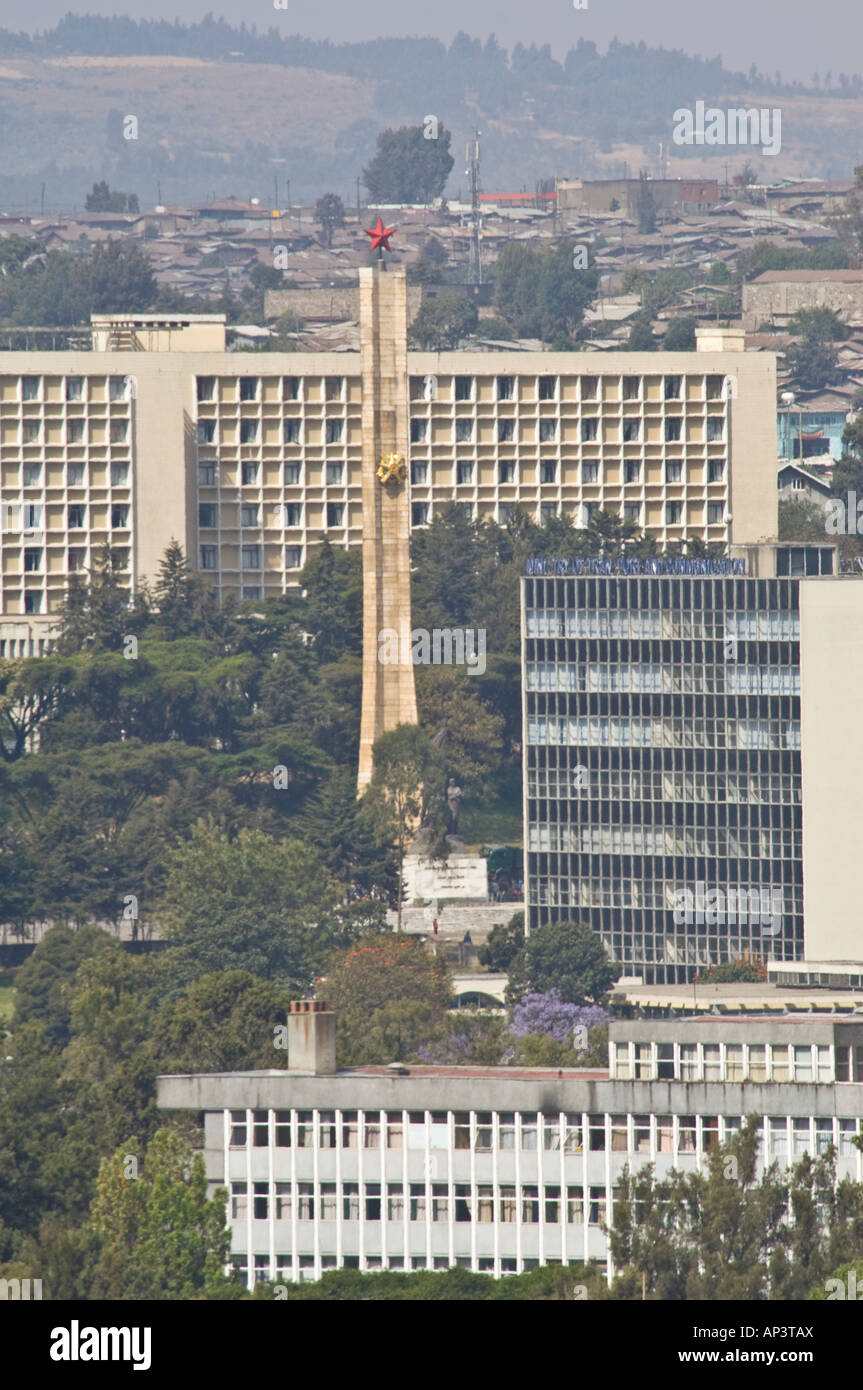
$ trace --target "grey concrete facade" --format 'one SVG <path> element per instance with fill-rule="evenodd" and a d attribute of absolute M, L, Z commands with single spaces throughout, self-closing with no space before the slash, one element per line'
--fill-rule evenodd
<path fill-rule="evenodd" d="M 259 1278 L 287 1282 L 318 1278 L 328 1269 L 441 1269 L 457 1265 L 499 1276 L 547 1264 L 602 1263 L 610 1275 L 606 1232 L 622 1171 L 652 1162 L 658 1174 L 698 1171 L 711 1148 L 729 1140 L 751 1114 L 761 1117 L 761 1169 L 836 1149 L 837 1176 L 863 1180 L 863 1156 L 854 1143 L 863 1118 L 863 1020 L 797 1019 L 635 1020 L 611 1025 L 611 1072 L 417 1067 L 389 1072 L 383 1067 L 324 1076 L 277 1070 L 158 1078 L 158 1106 L 204 1113 L 204 1159 L 211 1190 L 227 1188 L 233 1260 L 251 1288 Z M 758 1082 L 723 1077 L 765 1076 Z"/>

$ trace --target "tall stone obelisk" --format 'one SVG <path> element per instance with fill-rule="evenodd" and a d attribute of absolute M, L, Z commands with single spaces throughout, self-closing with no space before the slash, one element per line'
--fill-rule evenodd
<path fill-rule="evenodd" d="M 372 751 L 375 740 L 401 723 L 417 723 L 414 671 L 408 644 L 401 636 L 411 631 L 410 586 L 409 418 L 407 356 L 407 299 L 405 271 L 400 268 L 386 268 L 381 259 L 372 267 L 359 270 L 363 448 L 362 454 L 363 504 L 363 681 L 358 787 L 362 794 L 372 776 Z M 399 634 L 397 656 L 391 645 L 385 654 L 380 647 L 383 632 Z"/>

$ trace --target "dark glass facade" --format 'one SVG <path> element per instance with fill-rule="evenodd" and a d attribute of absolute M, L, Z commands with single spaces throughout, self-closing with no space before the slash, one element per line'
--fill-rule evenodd
<path fill-rule="evenodd" d="M 572 576 L 523 579 L 523 680 L 526 819 L 526 901 L 530 928 L 552 920 L 574 919 L 590 923 L 624 973 L 642 975 L 647 983 L 680 983 L 708 965 L 739 958 L 794 960 L 803 956 L 799 626 L 798 583 L 794 578 Z"/>

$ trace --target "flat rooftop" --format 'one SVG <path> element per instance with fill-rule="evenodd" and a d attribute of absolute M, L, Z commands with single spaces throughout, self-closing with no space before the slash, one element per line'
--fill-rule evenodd
<path fill-rule="evenodd" d="M 539 1068 L 500 1066 L 455 1066 L 405 1063 L 397 1068 L 389 1065 L 372 1065 L 359 1068 L 341 1069 L 331 1073 L 313 1073 L 307 1070 L 279 1069 L 267 1069 L 213 1073 L 162 1074 L 156 1080 L 187 1080 L 210 1081 L 214 1080 L 306 1077 L 315 1076 L 330 1079 L 392 1078 L 400 1080 L 458 1079 L 519 1080 L 537 1081 L 566 1079 L 603 1081 L 609 1079 L 609 1068 Z"/>
<path fill-rule="evenodd" d="M 771 1017 L 781 1014 L 806 1016 L 815 1013 L 851 1015 L 863 1011 L 863 991 L 843 988 L 819 987 L 794 987 L 774 985 L 768 982 L 751 983 L 655 985 L 625 983 L 615 988 L 613 996 L 644 1008 L 669 1010 L 673 1012 L 700 1015 L 713 1008 L 727 1014 L 740 1013 L 749 1018 L 760 1016 Z"/>

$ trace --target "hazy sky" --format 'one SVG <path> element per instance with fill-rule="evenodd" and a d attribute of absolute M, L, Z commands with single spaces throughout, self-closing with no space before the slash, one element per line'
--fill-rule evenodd
<path fill-rule="evenodd" d="M 0 27 L 29 30 L 49 27 L 66 12 L 121 13 L 137 18 L 200 19 L 208 10 L 236 22 L 243 21 L 265 29 L 275 22 L 287 32 L 340 41 L 372 38 L 382 35 L 432 35 L 448 40 L 460 29 L 484 39 L 492 31 L 507 48 L 518 42 L 550 43 L 556 55 L 561 55 L 583 35 L 604 48 L 611 37 L 677 48 L 708 57 L 720 54 L 729 68 L 746 70 L 753 61 L 763 71 L 806 80 L 814 73 L 863 70 L 863 5 L 860 0 L 657 0 L 588 0 L 588 9 L 576 10 L 572 0 L 402 0 L 375 4 L 365 0 L 287 0 L 287 8 L 277 8 L 273 0 L 107 0 L 38 0 L 0 0 Z"/>

